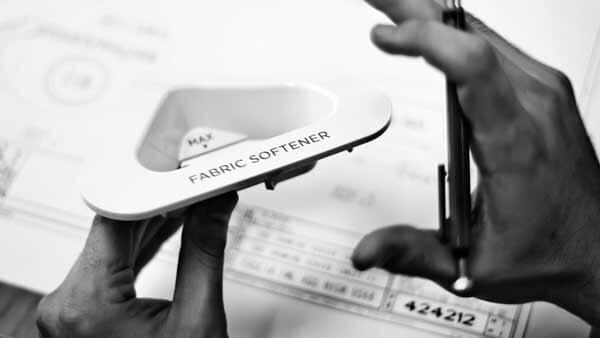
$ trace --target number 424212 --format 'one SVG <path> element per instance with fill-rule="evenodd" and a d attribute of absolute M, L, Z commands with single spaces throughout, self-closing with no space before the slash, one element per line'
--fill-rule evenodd
<path fill-rule="evenodd" d="M 476 318 L 474 314 L 457 311 L 451 308 L 446 308 L 439 306 L 433 306 L 425 302 L 408 301 L 404 306 L 409 311 L 423 316 L 432 317 L 453 323 L 460 324 L 466 326 L 473 326 Z"/>

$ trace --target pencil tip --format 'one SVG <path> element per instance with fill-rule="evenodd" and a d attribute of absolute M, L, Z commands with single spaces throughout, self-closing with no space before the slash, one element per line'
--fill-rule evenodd
<path fill-rule="evenodd" d="M 473 283 L 471 279 L 465 276 L 461 276 L 453 283 L 452 287 L 454 291 L 461 293 L 465 292 L 471 289 Z"/>

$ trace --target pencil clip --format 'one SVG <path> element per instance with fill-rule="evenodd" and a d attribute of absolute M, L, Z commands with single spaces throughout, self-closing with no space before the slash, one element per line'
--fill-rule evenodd
<path fill-rule="evenodd" d="M 440 164 L 438 167 L 438 197 L 439 229 L 439 233 L 440 239 L 445 243 L 448 239 L 448 234 L 447 230 L 448 222 L 446 212 L 446 175 L 447 175 L 444 164 Z"/>

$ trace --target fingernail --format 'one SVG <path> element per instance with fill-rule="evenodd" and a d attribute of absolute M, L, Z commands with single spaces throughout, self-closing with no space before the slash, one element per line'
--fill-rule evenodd
<path fill-rule="evenodd" d="M 362 271 L 366 270 L 370 267 L 368 263 L 364 258 L 365 257 L 361 257 L 360 251 L 357 246 L 353 252 L 351 257 L 351 261 L 353 266 L 356 270 Z"/>
<path fill-rule="evenodd" d="M 379 24 L 374 27 L 373 32 L 376 34 L 381 34 L 388 35 L 394 32 L 396 28 L 396 26 L 387 24 Z"/>
<path fill-rule="evenodd" d="M 208 208 L 207 212 L 211 217 L 221 221 L 226 221 L 235 207 L 238 201 L 238 196 L 236 192 L 231 192 L 220 196 L 214 197 L 206 201 L 206 208 Z"/>
<path fill-rule="evenodd" d="M 173 211 L 168 212 L 165 216 L 166 216 L 165 218 L 182 218 L 188 209 L 188 207 L 184 207 Z"/>

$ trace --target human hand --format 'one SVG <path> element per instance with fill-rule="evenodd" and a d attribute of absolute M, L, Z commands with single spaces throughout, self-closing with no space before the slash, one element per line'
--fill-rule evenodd
<path fill-rule="evenodd" d="M 372 30 L 372 39 L 377 46 L 388 53 L 422 57 L 456 83 L 461 104 L 472 129 L 471 142 L 473 156 L 480 173 L 477 189 L 474 193 L 472 243 L 468 270 L 476 283 L 467 295 L 504 303 L 518 303 L 541 300 L 552 302 L 573 312 L 593 324 L 600 325 L 600 219 L 600 166 L 580 117 L 570 82 L 564 74 L 533 59 L 510 44 L 472 16 L 467 17 L 468 31 L 462 32 L 441 24 L 442 7 L 432 0 L 367 0 L 371 5 L 388 15 L 396 25 L 379 25 Z M 431 279 L 448 290 L 457 276 L 455 263 L 448 247 L 440 241 L 437 232 L 420 230 L 407 226 L 395 226 L 378 230 L 366 236 L 356 247 L 353 257 L 354 265 L 361 270 L 373 267 L 381 267 L 392 272 Z"/>
<path fill-rule="evenodd" d="M 197 204 L 188 208 L 183 215 L 168 218 L 160 217 L 134 222 L 117 221 L 98 216 L 94 220 L 85 247 L 61 286 L 42 300 L 38 309 L 38 327 L 43 338 L 66 337 L 74 338 L 113 337 L 227 337 L 227 328 L 222 296 L 222 270 L 229 218 L 237 200 L 237 193 L 230 193 Z M 140 270 L 156 253 L 164 241 L 170 237 L 184 222 L 173 301 L 137 298 L 134 283 Z"/>

